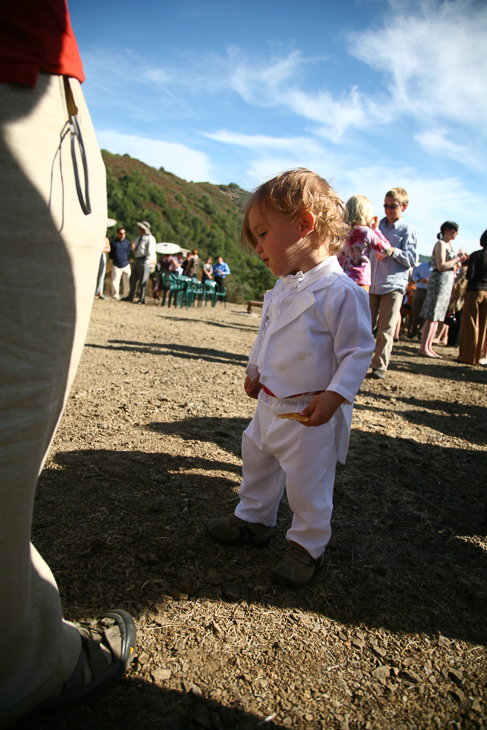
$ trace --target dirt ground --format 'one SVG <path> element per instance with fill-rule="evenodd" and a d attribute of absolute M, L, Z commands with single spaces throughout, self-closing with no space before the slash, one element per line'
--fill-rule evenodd
<path fill-rule="evenodd" d="M 486 656 L 487 546 L 485 521 L 487 369 L 456 364 L 456 351 L 443 348 L 444 360 L 427 360 L 418 355 L 419 342 L 404 339 L 395 345 L 391 366 L 384 381 L 366 379 L 357 398 L 347 465 L 337 469 L 332 541 L 327 549 L 325 568 L 313 584 L 300 591 L 277 587 L 269 577 L 283 550 L 291 513 L 284 499 L 275 536 L 268 549 L 224 548 L 210 541 L 204 529 L 209 518 L 234 511 L 241 472 L 240 439 L 256 405 L 243 392 L 244 365 L 259 324 L 259 315 L 248 315 L 241 305 L 178 309 L 109 300 L 95 302 L 87 342 L 67 408 L 38 485 L 32 539 L 54 571 L 62 596 L 65 616 L 72 620 L 95 616 L 115 606 L 128 609 L 136 619 L 138 635 L 137 657 L 123 682 L 101 699 L 22 722 L 26 730 L 69 729 L 164 729 L 322 728 L 343 730 L 385 728 L 485 728 L 487 724 Z"/>

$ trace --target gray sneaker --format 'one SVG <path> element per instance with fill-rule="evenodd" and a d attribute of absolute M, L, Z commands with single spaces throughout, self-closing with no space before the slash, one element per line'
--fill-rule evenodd
<path fill-rule="evenodd" d="M 223 545 L 235 545 L 246 544 L 258 547 L 263 547 L 269 544 L 273 528 L 262 524 L 247 522 L 231 514 L 231 515 L 210 520 L 207 524 L 207 530 L 211 538 L 215 541 Z"/>
<path fill-rule="evenodd" d="M 276 565 L 272 574 L 274 579 L 281 583 L 294 587 L 301 587 L 307 585 L 322 567 L 324 562 L 324 554 L 315 559 L 303 548 L 297 544 L 293 544 L 288 549 L 283 559 Z"/>
<path fill-rule="evenodd" d="M 377 379 L 381 379 L 385 378 L 385 373 L 386 371 L 380 368 L 376 369 L 372 369 L 372 378 Z"/>

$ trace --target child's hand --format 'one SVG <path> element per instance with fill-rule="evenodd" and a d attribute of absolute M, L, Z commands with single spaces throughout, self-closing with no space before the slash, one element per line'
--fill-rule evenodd
<path fill-rule="evenodd" d="M 309 420 L 302 425 L 310 427 L 319 426 L 328 422 L 334 414 L 338 407 L 345 402 L 345 398 L 334 391 L 327 391 L 320 394 L 313 399 L 305 409 L 300 412 L 300 415 L 304 415 L 309 416 Z"/>
<path fill-rule="evenodd" d="M 251 380 L 250 376 L 247 376 L 244 383 L 244 388 L 246 392 L 247 396 L 252 398 L 257 399 L 259 393 L 263 386 L 260 383 L 260 374 L 255 379 Z"/>
<path fill-rule="evenodd" d="M 374 230 L 378 227 L 379 223 L 379 218 L 378 216 L 374 216 L 371 220 L 369 224 L 369 227 L 373 230 Z"/>

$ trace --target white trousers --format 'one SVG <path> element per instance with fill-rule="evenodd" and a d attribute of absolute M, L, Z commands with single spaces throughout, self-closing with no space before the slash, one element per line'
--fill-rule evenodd
<path fill-rule="evenodd" d="M 129 263 L 126 267 L 120 268 L 112 265 L 111 277 L 112 289 L 112 297 L 116 298 L 120 298 L 120 285 L 124 273 L 129 280 L 131 273 L 131 268 Z"/>
<path fill-rule="evenodd" d="M 286 535 L 288 541 L 295 542 L 304 547 L 315 559 L 322 554 L 331 536 L 331 519 L 333 507 L 333 491 L 337 458 L 337 451 L 335 443 L 336 417 L 320 427 L 308 428 L 298 422 L 277 418 L 278 413 L 299 412 L 311 401 L 311 397 L 280 400 L 261 392 L 254 417 L 242 437 L 243 478 L 239 492 L 240 502 L 235 511 L 237 518 L 274 527 L 280 501 L 286 488 L 289 505 L 293 513 L 292 524 Z"/>
<path fill-rule="evenodd" d="M 81 642 L 77 628 L 62 619 L 60 598 L 51 570 L 29 542 L 36 483 L 65 404 L 82 351 L 93 302 L 93 287 L 98 269 L 107 223 L 105 172 L 92 124 L 78 81 L 70 80 L 77 107 L 88 160 L 92 215 L 84 216 L 76 194 L 69 135 L 62 139 L 68 117 L 62 77 L 40 73 L 35 88 L 0 83 L 0 248 L 2 255 L 0 279 L 0 726 L 7 726 L 52 693 L 70 676 L 79 656 Z M 35 297 L 26 297 L 19 280 L 31 282 Z"/>

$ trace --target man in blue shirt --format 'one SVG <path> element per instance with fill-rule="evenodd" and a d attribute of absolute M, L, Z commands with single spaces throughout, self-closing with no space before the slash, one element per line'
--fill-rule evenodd
<path fill-rule="evenodd" d="M 216 283 L 219 291 L 222 292 L 224 288 L 224 280 L 226 276 L 230 275 L 230 269 L 228 265 L 224 262 L 222 256 L 217 256 L 217 263 L 213 267 L 213 276 Z"/>
<path fill-rule="evenodd" d="M 415 229 L 401 218 L 410 200 L 404 188 L 396 187 L 386 193 L 384 206 L 386 217 L 380 221 L 380 229 L 391 245 L 390 251 L 380 253 L 373 250 L 370 252 L 371 270 L 371 282 L 369 298 L 373 330 L 377 326 L 376 346 L 371 365 L 373 378 L 384 378 L 391 357 L 395 327 L 398 319 L 404 295 L 407 289 L 409 270 L 417 263 L 417 238 Z"/>
<path fill-rule="evenodd" d="M 416 283 L 416 289 L 414 292 L 412 303 L 412 319 L 411 330 L 408 337 L 413 339 L 416 335 L 418 330 L 418 325 L 422 326 L 424 322 L 424 318 L 420 318 L 420 313 L 422 305 L 426 297 L 429 279 L 432 269 L 431 263 L 427 261 L 421 263 L 415 267 L 411 275 L 412 281 Z"/>
<path fill-rule="evenodd" d="M 110 243 L 110 249 L 109 256 L 112 260 L 112 270 L 111 274 L 112 286 L 112 297 L 115 299 L 120 299 L 120 283 L 124 274 L 130 279 L 131 269 L 128 257 L 131 246 L 131 241 L 127 238 L 125 229 L 122 227 L 117 230 L 117 238 Z M 124 286 L 121 287 L 123 291 Z"/>

